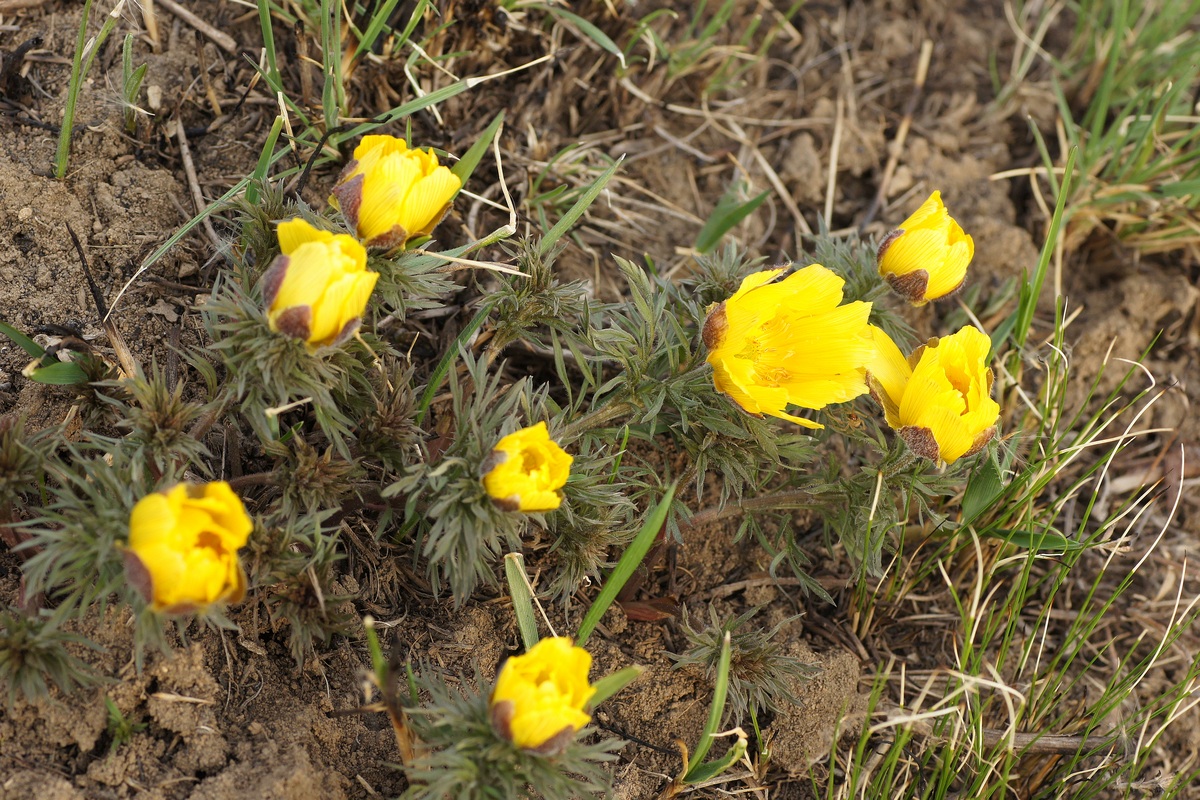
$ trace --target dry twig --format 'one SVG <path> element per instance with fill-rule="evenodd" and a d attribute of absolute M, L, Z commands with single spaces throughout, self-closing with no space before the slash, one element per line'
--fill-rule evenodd
<path fill-rule="evenodd" d="M 237 43 L 233 38 L 209 24 L 181 5 L 174 0 L 155 0 L 158 4 L 195 29 L 212 40 L 215 44 L 230 55 L 236 56 L 239 50 Z"/>

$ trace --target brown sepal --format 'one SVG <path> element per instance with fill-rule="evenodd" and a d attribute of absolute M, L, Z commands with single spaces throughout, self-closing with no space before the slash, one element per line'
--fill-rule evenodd
<path fill-rule="evenodd" d="M 347 180 L 348 176 L 352 174 L 360 162 L 356 159 L 352 159 L 345 164 L 343 168 L 339 173 L 337 180 L 335 182 L 335 189 Z M 341 201 L 339 198 L 339 204 Z"/>
<path fill-rule="evenodd" d="M 280 254 L 273 260 L 264 273 L 262 277 L 263 295 L 266 306 L 269 309 L 278 293 L 279 289 L 283 283 L 290 260 L 288 256 Z"/>
<path fill-rule="evenodd" d="M 965 453 L 963 457 L 967 457 L 972 456 L 980 452 L 997 434 L 997 430 L 994 426 L 987 429 L 976 436 L 970 449 Z"/>
<path fill-rule="evenodd" d="M 709 350 L 716 349 L 728 329 L 728 322 L 726 312 L 726 306 L 723 301 L 715 307 L 707 316 L 702 329 L 702 339 Z"/>
<path fill-rule="evenodd" d="M 905 426 L 896 430 L 897 434 L 907 445 L 912 452 L 919 456 L 936 462 L 940 461 L 940 449 L 932 431 L 928 428 L 917 426 Z"/>
<path fill-rule="evenodd" d="M 360 174 L 344 182 L 339 181 L 332 192 L 338 202 L 339 208 L 349 228 L 353 231 L 357 230 L 363 190 L 364 176 Z M 346 169 L 349 169 L 357 163 L 352 161 Z M 342 174 L 347 174 L 344 169 Z"/>
<path fill-rule="evenodd" d="M 493 503 L 502 510 L 508 512 L 515 512 L 520 511 L 520 501 L 518 496 L 515 495 L 504 498 L 500 498 L 492 497 Z"/>
<path fill-rule="evenodd" d="M 365 247 L 386 251 L 392 250 L 401 246 L 411 238 L 407 231 L 401 225 L 397 224 L 392 227 L 389 231 L 374 237 L 364 243 Z"/>
<path fill-rule="evenodd" d="M 576 730 L 573 726 L 568 725 L 535 748 L 526 748 L 526 752 L 531 752 L 546 757 L 556 756 L 564 752 L 575 738 Z"/>
<path fill-rule="evenodd" d="M 491 724 L 498 735 L 506 741 L 512 741 L 511 723 L 515 713 L 515 704 L 510 700 L 491 703 L 489 711 Z"/>
<path fill-rule="evenodd" d="M 479 470 L 479 476 L 482 477 L 488 474 L 497 467 L 508 460 L 509 455 L 506 451 L 493 449 L 483 461 Z"/>
<path fill-rule="evenodd" d="M 891 419 L 895 418 L 899 412 L 898 405 L 888 396 L 881 383 L 869 370 L 865 375 L 868 391 L 872 399 L 883 409 L 886 418 Z"/>
<path fill-rule="evenodd" d="M 308 305 L 290 307 L 278 315 L 275 319 L 275 326 L 276 330 L 290 337 L 307 341 L 311 331 L 312 315 L 312 308 Z"/>
<path fill-rule="evenodd" d="M 137 554 L 130 550 L 124 550 L 124 568 L 127 583 L 135 589 L 145 602 L 152 603 L 153 599 L 153 581 L 150 572 Z"/>
<path fill-rule="evenodd" d="M 929 281 L 929 273 L 922 268 L 902 275 L 888 273 L 885 277 L 892 290 L 914 306 L 924 306 L 928 301 L 925 296 Z"/>
<path fill-rule="evenodd" d="M 361 317 L 355 317 L 348 321 L 334 338 L 327 344 L 330 346 L 338 346 L 350 340 L 361 324 Z"/>
<path fill-rule="evenodd" d="M 877 252 L 877 266 L 881 264 L 886 250 L 904 233 L 904 229 L 896 229 L 889 232 L 880 242 Z"/>

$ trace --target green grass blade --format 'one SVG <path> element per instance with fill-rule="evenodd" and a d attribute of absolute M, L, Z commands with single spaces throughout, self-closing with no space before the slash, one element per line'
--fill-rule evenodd
<path fill-rule="evenodd" d="M 989 455 L 978 463 L 971 473 L 961 504 L 963 525 L 969 524 L 982 513 L 988 509 L 1003 492 L 1004 486 L 1000 469 L 994 457 Z"/>
<path fill-rule="evenodd" d="M 283 116 L 277 116 L 269 132 L 252 176 L 251 180 L 246 189 L 246 200 L 252 204 L 256 204 L 259 198 L 258 187 L 265 184 L 277 141 L 283 127 L 284 121 Z"/>
<path fill-rule="evenodd" d="M 559 239 L 567 233 L 595 200 L 624 160 L 623 156 L 595 180 L 575 203 L 541 240 L 538 247 L 538 254 L 544 256 L 549 253 Z"/>
<path fill-rule="evenodd" d="M 542 7 L 557 18 L 569 22 L 580 30 L 586 36 L 606 51 L 617 57 L 623 70 L 627 66 L 624 54 L 616 43 L 606 34 L 592 23 L 585 19 L 575 14 L 565 10 L 547 5 Z"/>
<path fill-rule="evenodd" d="M 361 55 L 371 49 L 377 41 L 393 11 L 398 4 L 400 0 L 387 0 L 375 10 L 372 17 L 362 35 L 352 58 L 356 61 Z M 414 15 L 420 13 L 423 9 L 414 9 Z M 423 0 L 420 5 L 424 5 L 427 0 Z"/>
<path fill-rule="evenodd" d="M 258 6 L 259 18 L 265 53 L 266 67 L 266 77 L 273 90 L 279 91 L 282 86 L 280 74 L 278 69 L 273 30 L 273 25 L 270 14 L 270 5 L 269 0 L 258 0 Z"/>
<path fill-rule="evenodd" d="M 980 532 L 985 535 L 1005 541 L 1016 546 L 1035 551 L 1053 551 L 1058 552 L 1077 551 L 1083 549 L 1083 543 L 1066 537 L 1059 533 L 1049 530 L 1038 532 L 1023 530 L 1004 531 L 992 529 Z"/>
<path fill-rule="evenodd" d="M 380 682 L 381 687 L 387 685 L 389 669 L 387 659 L 384 655 L 375 628 L 375 619 L 369 615 L 363 618 L 363 624 L 368 644 L 368 648 L 372 664 L 372 670 Z"/>
<path fill-rule="evenodd" d="M 623 689 L 634 681 L 644 672 L 646 668 L 638 665 L 631 665 L 598 680 L 593 686 L 596 690 L 588 703 L 588 707 L 593 709 Z"/>
<path fill-rule="evenodd" d="M 119 0 L 105 20 L 100 30 L 91 43 L 86 59 L 83 63 L 79 79 L 80 83 L 85 80 L 100 50 L 120 19 L 120 15 L 124 4 L 123 0 Z"/>
<path fill-rule="evenodd" d="M 693 776 L 703 766 L 702 762 L 712 745 L 714 735 L 717 731 L 723 717 L 729 682 L 729 673 L 731 665 L 731 633 L 726 630 L 718 663 L 713 697 L 709 715 L 696 746 L 691 756 L 691 764 L 683 779 L 684 784 L 693 782 Z"/>
<path fill-rule="evenodd" d="M 9 338 L 33 358 L 39 358 L 45 354 L 46 350 L 39 345 L 29 337 L 6 323 L 0 321 L 0 332 Z"/>
<path fill-rule="evenodd" d="M 523 555 L 519 553 L 509 553 L 503 558 L 506 578 L 524 648 L 529 651 L 539 640 L 536 618 L 533 607 L 532 598 L 525 569 Z"/>
<path fill-rule="evenodd" d="M 386 113 L 354 127 L 344 135 L 344 139 L 351 139 L 372 131 L 395 120 L 409 116 L 417 111 L 439 103 L 454 96 L 479 83 L 482 79 L 464 79 L 448 85 L 418 98 L 412 100 Z"/>
<path fill-rule="evenodd" d="M 55 178 L 59 180 L 63 179 L 67 169 L 75 109 L 81 82 L 82 58 L 87 38 L 87 27 L 93 0 L 85 0 L 80 23 L 68 86 L 68 95 L 65 103 L 56 156 Z"/>
<path fill-rule="evenodd" d="M 70 362 L 58 362 L 47 366 L 32 370 L 26 375 L 30 379 L 39 383 L 51 385 L 76 385 L 88 382 L 88 376 L 77 364 Z"/>
<path fill-rule="evenodd" d="M 322 109 L 326 132 L 334 130 L 338 125 L 340 106 L 340 65 L 341 55 L 339 39 L 335 31 L 341 27 L 335 24 L 335 19 L 340 20 L 341 4 L 335 0 L 321 0 L 321 10 L 322 64 L 324 80 L 322 94 Z M 329 136 L 329 145 L 336 149 L 338 138 L 336 134 Z"/>
<path fill-rule="evenodd" d="M 734 183 L 722 196 L 698 235 L 694 245 L 696 251 L 703 254 L 712 250 L 726 233 L 759 207 L 769 195 L 770 191 L 764 191 L 745 203 L 739 202 L 740 187 Z"/>
<path fill-rule="evenodd" d="M 742 733 L 728 750 L 724 756 L 711 762 L 695 765 L 689 772 L 684 782 L 688 784 L 701 784 L 721 774 L 731 767 L 744 756 L 748 748 L 748 738 Z"/>
<path fill-rule="evenodd" d="M 676 484 L 672 484 L 658 504 L 648 516 L 640 529 L 610 574 L 600 592 L 587 611 L 581 623 L 576 636 L 577 644 L 582 646 L 586 641 L 609 607 L 650 550 L 669 513 L 676 489 Z"/>
<path fill-rule="evenodd" d="M 1014 316 L 1013 336 L 1018 346 L 1023 348 L 1027 339 L 1040 293 L 1046 277 L 1048 266 L 1058 240 L 1063 219 L 1064 210 L 1068 196 L 1078 149 L 1073 147 L 1069 152 L 1056 204 L 1047 235 L 1034 276 L 1021 287 L 1020 301 Z"/>
<path fill-rule="evenodd" d="M 464 188 L 484 154 L 492 143 L 504 121 L 504 112 L 501 110 L 476 141 L 451 169 L 452 173 L 459 178 Z"/>

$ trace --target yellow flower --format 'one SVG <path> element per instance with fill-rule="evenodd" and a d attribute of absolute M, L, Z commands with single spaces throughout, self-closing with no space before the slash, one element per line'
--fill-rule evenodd
<path fill-rule="evenodd" d="M 253 525 L 241 501 L 228 484 L 222 481 L 199 485 L 179 484 L 168 490 L 151 494 L 139 500 L 132 510 L 126 556 L 126 574 L 155 610 L 170 613 L 184 613 L 220 602 L 238 602 L 244 596 L 247 580 L 237 556 L 237 550 L 246 543 Z"/>
<path fill-rule="evenodd" d="M 281 253 L 264 273 L 263 282 L 268 321 L 271 330 L 306 341 L 311 348 L 343 342 L 352 335 L 360 323 L 364 309 L 379 275 L 366 269 L 366 250 L 350 236 L 317 229 L 302 219 L 295 218 L 279 224 L 278 231 Z"/>
<path fill-rule="evenodd" d="M 776 416 L 809 428 L 823 428 L 820 424 L 786 413 L 788 404 L 816 410 L 830 404 L 848 401 L 866 392 L 865 366 L 875 350 L 867 324 L 872 304 L 860 301 L 841 305 L 843 280 L 823 266 L 816 264 L 800 269 L 781 281 L 773 282 L 786 268 L 757 272 L 746 277 L 737 292 L 710 312 L 703 329 L 703 339 L 709 350 L 707 360 L 713 367 L 713 384 L 749 413 Z"/>
<path fill-rule="evenodd" d="M 886 421 L 917 455 L 939 462 L 950 463 L 980 451 L 996 434 L 999 406 L 990 396 L 994 376 L 987 361 L 991 346 L 989 337 L 975 327 L 967 326 L 950 336 L 934 339 L 916 350 L 906 359 L 892 340 L 880 329 L 872 327 L 879 353 L 868 369 L 872 394 L 884 409 Z"/>
<path fill-rule="evenodd" d="M 505 661 L 490 698 L 491 719 L 498 733 L 518 747 L 549 755 L 560 753 L 573 739 L 577 731 L 592 719 L 585 709 L 596 689 L 587 682 L 592 659 L 587 650 L 576 646 L 567 637 L 554 637 L 541 640 L 525 654 L 511 657 Z"/>
<path fill-rule="evenodd" d="M 947 212 L 939 192 L 935 190 L 920 208 L 883 239 L 878 252 L 878 267 L 880 275 L 886 279 L 895 291 L 915 306 L 920 306 L 956 291 L 964 282 L 968 265 L 974 254 L 973 241 Z"/>
<path fill-rule="evenodd" d="M 349 226 L 368 247 L 391 249 L 402 245 L 412 238 L 429 234 L 446 213 L 463 182 L 448 168 L 441 165 L 432 150 L 409 149 L 404 139 L 382 135 L 364 136 L 353 153 L 353 158 L 343 170 L 329 199 L 330 204 L 341 211 Z"/>
<path fill-rule="evenodd" d="M 483 477 L 484 488 L 496 502 L 507 510 L 537 512 L 557 509 L 561 504 L 562 497 L 559 491 L 566 483 L 573 458 L 549 437 L 547 426 L 544 421 L 504 437 L 497 443 L 487 464 L 488 470 Z"/>

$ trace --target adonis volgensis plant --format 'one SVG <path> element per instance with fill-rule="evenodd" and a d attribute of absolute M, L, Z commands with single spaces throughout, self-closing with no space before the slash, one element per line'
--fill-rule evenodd
<path fill-rule="evenodd" d="M 359 635 L 352 597 L 337 580 L 378 558 L 348 558 L 378 536 L 423 572 L 427 600 L 461 605 L 498 586 L 502 560 L 535 544 L 545 557 L 540 589 L 568 609 L 589 581 L 602 582 L 665 495 L 661 537 L 682 539 L 692 515 L 725 513 L 733 497 L 753 537 L 803 574 L 805 552 L 786 520 L 797 506 L 814 509 L 863 570 L 879 572 L 890 531 L 904 524 L 910 503 L 930 513 L 959 487 L 975 456 L 996 447 L 1000 406 L 993 396 L 988 334 L 970 327 L 914 342 L 884 296 L 888 287 L 916 306 L 946 297 L 964 282 L 974 246 L 935 194 L 877 250 L 862 243 L 821 244 L 821 262 L 766 267 L 731 248 L 695 261 L 693 273 L 679 281 L 615 258 L 627 296 L 604 303 L 554 267 L 567 226 L 517 242 L 509 225 L 472 242 L 446 220 L 499 125 L 495 126 L 457 162 L 396 136 L 370 135 L 358 142 L 322 208 L 310 208 L 267 181 L 239 205 L 242 235 L 202 309 L 205 341 L 180 349 L 188 368 L 170 383 L 163 369 L 90 385 L 107 426 L 52 445 L 17 423 L 0 424 L 0 499 L 0 530 L 23 555 L 28 595 L 53 605 L 55 615 L 1 623 L 0 648 L 24 648 L 23 672 L 4 675 L 10 684 L 38 688 L 37 669 L 68 687 L 86 679 L 57 624 L 114 595 L 136 611 L 139 642 L 166 646 L 165 624 L 196 617 L 215 625 L 236 625 L 250 603 L 290 630 L 292 651 L 300 662 L 334 635 Z M 497 675 L 477 675 L 468 694 L 456 693 L 435 670 L 414 667 L 416 692 L 400 708 L 424 748 L 413 755 L 415 796 L 519 796 L 530 786 L 546 797 L 604 794 L 608 778 L 597 766 L 614 748 L 588 727 L 597 693 L 588 652 L 566 637 L 551 637 L 506 661 Z M 739 717 L 780 694 L 753 677 L 793 668 L 771 655 L 771 670 L 735 672 Z M 493 782 L 488 791 L 463 788 L 459 769 L 468 733 L 473 769 Z M 748 636 L 738 650 L 773 654 L 768 642 Z M 576 220 L 599 193 L 597 185 L 567 215 Z M 13 478 L 42 475 L 43 493 Z"/>

